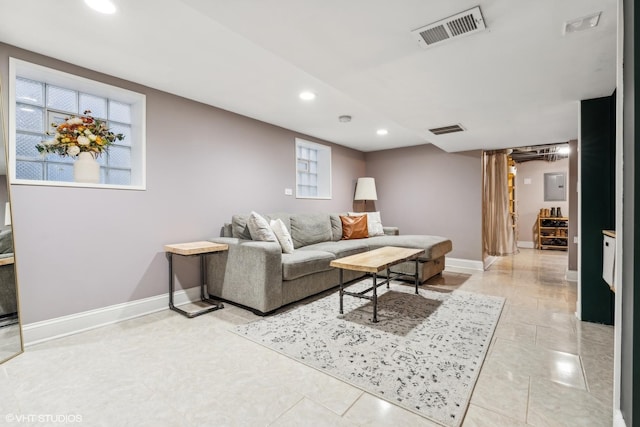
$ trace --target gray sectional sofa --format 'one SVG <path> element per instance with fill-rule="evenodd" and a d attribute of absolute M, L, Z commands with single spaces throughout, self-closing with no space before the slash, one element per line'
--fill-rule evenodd
<path fill-rule="evenodd" d="M 445 254 L 452 250 L 451 240 L 438 236 L 416 235 L 399 235 L 397 227 L 384 227 L 385 235 L 351 240 L 342 240 L 342 225 L 339 214 L 320 213 L 304 214 L 277 213 L 264 216 L 268 220 L 278 218 L 283 221 L 291 235 L 295 250 L 291 254 L 283 253 L 279 242 L 253 241 L 247 225 L 248 215 L 233 215 L 231 224 L 224 224 L 221 237 L 209 238 L 213 242 L 229 244 L 228 252 L 218 253 L 207 257 L 208 291 L 212 297 L 244 306 L 261 315 L 268 314 L 285 305 L 305 298 L 339 285 L 339 271 L 328 265 L 332 260 L 385 246 L 393 246 L 425 249 L 425 254 L 421 258 L 420 279 L 423 281 L 443 271 Z M 393 269 L 413 274 L 415 270 L 415 263 L 404 263 Z M 364 275 L 360 272 L 344 271 L 344 281 Z"/>
<path fill-rule="evenodd" d="M 0 265 L 0 318 L 17 313 L 17 301 L 14 263 Z M 0 259 L 14 257 L 13 249 L 12 228 L 7 228 L 0 231 Z"/>

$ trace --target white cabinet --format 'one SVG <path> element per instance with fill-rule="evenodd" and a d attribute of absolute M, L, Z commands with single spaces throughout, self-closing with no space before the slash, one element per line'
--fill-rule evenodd
<path fill-rule="evenodd" d="M 605 231 L 603 237 L 603 271 L 602 276 L 605 281 L 610 287 L 611 289 L 615 289 L 615 254 L 616 256 L 615 249 L 616 243 L 615 239 L 615 235 L 611 232 Z"/>

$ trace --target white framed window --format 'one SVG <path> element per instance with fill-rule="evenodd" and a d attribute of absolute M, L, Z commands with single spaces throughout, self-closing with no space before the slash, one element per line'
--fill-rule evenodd
<path fill-rule="evenodd" d="M 324 199 L 331 199 L 331 147 L 297 138 L 295 139 L 296 161 L 296 197 L 301 198 Z"/>
<path fill-rule="evenodd" d="M 11 184 L 70 186 L 143 190 L 146 188 L 145 153 L 145 95 L 16 59 L 10 57 L 9 160 L 8 170 Z M 91 111 L 90 115 L 105 122 L 110 131 L 124 135 L 124 139 L 113 143 L 105 153 L 97 158 L 100 168 L 100 184 L 73 183 L 73 158 L 51 154 L 41 155 L 35 146 L 52 137 L 46 134 L 53 130 L 52 123 L 60 123 L 70 116 L 80 116 L 87 110 Z"/>

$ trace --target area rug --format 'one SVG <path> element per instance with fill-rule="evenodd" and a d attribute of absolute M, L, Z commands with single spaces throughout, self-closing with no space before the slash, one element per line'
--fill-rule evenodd
<path fill-rule="evenodd" d="M 378 323 L 372 323 L 372 301 L 344 296 L 344 315 L 339 315 L 339 295 L 337 291 L 320 299 L 251 323 L 235 327 L 234 332 L 386 400 L 441 424 L 456 427 L 461 424 L 504 303 L 504 298 L 457 290 L 420 289 L 417 296 L 414 287 L 401 282 L 392 282 L 389 290 L 384 286 L 378 287 Z M 370 285 L 372 279 L 366 279 L 348 288 L 352 292 Z"/>

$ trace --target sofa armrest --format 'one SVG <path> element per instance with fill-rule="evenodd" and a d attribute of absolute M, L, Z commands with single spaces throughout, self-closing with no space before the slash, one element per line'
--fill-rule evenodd
<path fill-rule="evenodd" d="M 271 311 L 282 305 L 282 259 L 281 246 L 276 242 L 266 242 L 221 237 L 208 239 L 209 241 L 228 244 L 228 251 L 207 256 L 207 268 L 208 290 L 211 295 L 246 306 L 263 313 Z"/>
<path fill-rule="evenodd" d="M 388 227 L 384 226 L 383 229 L 385 235 L 399 235 L 399 228 L 397 227 Z"/>

